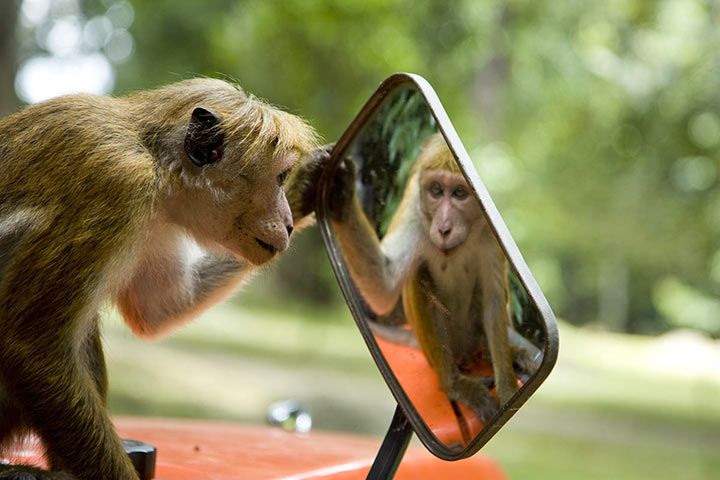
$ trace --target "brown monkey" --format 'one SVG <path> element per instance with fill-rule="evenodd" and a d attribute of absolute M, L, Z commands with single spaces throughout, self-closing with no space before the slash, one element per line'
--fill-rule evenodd
<path fill-rule="evenodd" d="M 293 222 L 311 211 L 312 185 L 304 179 L 322 167 L 324 155 L 319 154 L 295 174 L 292 169 L 316 147 L 315 132 L 298 117 L 279 111 L 221 80 L 195 79 L 117 99 L 76 94 L 28 107 L 0 122 L 0 443 L 7 445 L 17 434 L 33 429 L 43 441 L 52 471 L 0 465 L 0 478 L 71 478 L 103 480 L 138 478 L 105 411 L 107 384 L 97 313 L 104 302 L 114 302 L 133 331 L 141 337 L 159 337 L 193 317 L 228 294 L 257 268 L 287 248 Z M 292 199 L 295 212 L 291 212 L 284 188 Z"/>
<path fill-rule="evenodd" d="M 438 133 L 427 139 L 411 172 L 398 209 L 391 221 L 387 234 L 379 241 L 354 192 L 353 165 L 341 166 L 337 183 L 334 188 L 331 209 L 334 231 L 343 248 L 344 256 L 354 282 L 372 310 L 380 316 L 392 313 L 401 295 L 404 315 L 412 326 L 418 341 L 430 364 L 436 371 L 448 398 L 468 404 L 485 422 L 497 412 L 498 406 L 481 377 L 468 374 L 469 370 L 488 349 L 492 361 L 494 380 L 500 402 L 507 402 L 518 389 L 509 337 L 511 329 L 508 311 L 508 294 L 507 261 L 484 216 L 479 203 L 473 195 L 442 135 Z"/>

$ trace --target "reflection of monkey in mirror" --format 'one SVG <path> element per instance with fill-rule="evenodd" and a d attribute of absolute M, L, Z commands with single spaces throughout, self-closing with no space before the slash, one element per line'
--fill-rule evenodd
<path fill-rule="evenodd" d="M 399 207 L 383 240 L 379 242 L 354 193 L 354 167 L 349 159 L 340 169 L 338 179 L 332 193 L 331 208 L 334 230 L 342 246 L 345 259 L 355 284 L 372 310 L 382 316 L 392 312 L 401 294 L 404 314 L 410 323 L 429 362 L 439 375 L 442 386 L 451 400 L 459 401 L 471 407 L 485 422 L 499 410 L 486 385 L 486 379 L 468 373 L 489 350 L 496 390 L 501 403 L 507 402 L 517 389 L 509 334 L 508 294 L 507 261 L 482 212 L 442 135 L 436 134 L 426 141 L 412 169 Z"/>
<path fill-rule="evenodd" d="M 63 97 L 35 105 L 0 121 L 0 427 L 0 447 L 30 429 L 38 433 L 45 445 L 52 472 L 0 464 L 0 478 L 65 479 L 64 470 L 81 479 L 133 479 L 138 478 L 105 411 L 107 384 L 97 311 L 107 300 L 115 303 L 136 335 L 158 338 L 187 321 L 228 294 L 256 269 L 287 248 L 294 221 L 311 211 L 312 193 L 301 191 L 315 186 L 303 178 L 322 166 L 322 156 L 313 157 L 295 174 L 292 168 L 315 147 L 314 133 L 301 119 L 273 108 L 220 80 L 198 79 L 117 99 L 82 95 Z"/>

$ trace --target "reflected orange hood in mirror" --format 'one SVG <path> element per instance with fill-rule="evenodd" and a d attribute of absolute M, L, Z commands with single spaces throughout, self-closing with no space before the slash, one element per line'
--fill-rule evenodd
<path fill-rule="evenodd" d="M 398 344 L 376 337 L 377 342 L 387 360 L 388 364 L 421 416 L 440 441 L 450 445 L 457 443 L 464 446 L 483 428 L 483 424 L 471 410 L 464 405 L 452 404 L 442 389 L 436 372 L 429 364 L 422 351 L 409 346 Z M 488 365 L 481 365 L 471 373 L 488 377 L 492 376 L 492 368 Z"/>
<path fill-rule="evenodd" d="M 381 442 L 379 438 L 363 437 L 346 434 L 314 431 L 308 434 L 291 433 L 275 428 L 203 421 L 132 418 L 114 419 L 120 437 L 140 440 L 157 447 L 156 480 L 308 480 L 312 479 L 335 480 L 364 480 Z M 401 480 L 481 478 L 485 480 L 506 480 L 506 476 L 495 462 L 480 455 L 462 461 L 448 462 L 439 460 L 419 445 L 408 449 L 395 478 Z M 26 449 L 10 455 L 13 460 L 41 465 L 39 450 Z"/>

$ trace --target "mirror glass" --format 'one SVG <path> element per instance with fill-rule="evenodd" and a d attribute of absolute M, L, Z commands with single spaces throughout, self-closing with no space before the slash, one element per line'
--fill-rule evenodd
<path fill-rule="evenodd" d="M 384 373 L 401 388 L 393 392 L 405 398 L 430 441 L 441 446 L 447 456 L 464 451 L 477 440 L 491 423 L 516 400 L 542 364 L 546 339 L 545 322 L 501 246 L 473 187 L 468 181 L 421 91 L 411 82 L 394 88 L 374 107 L 362 125 L 355 125 L 353 135 L 332 154 L 342 157 L 328 176 L 326 203 L 330 241 L 338 257 L 338 266 L 343 272 L 345 294 L 354 304 L 354 313 L 374 351 L 386 365 Z"/>

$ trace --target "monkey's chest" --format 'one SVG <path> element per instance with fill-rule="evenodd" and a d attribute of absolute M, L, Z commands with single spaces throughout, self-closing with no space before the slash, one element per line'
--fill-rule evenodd
<path fill-rule="evenodd" d="M 450 343 L 449 347 L 454 353 L 455 359 L 460 363 L 473 363 L 479 360 L 487 349 L 481 318 L 481 287 L 477 271 L 468 267 L 474 263 L 466 259 L 458 259 L 458 261 L 429 265 L 429 269 L 437 291 L 437 299 L 442 305 L 445 314 L 436 319 L 447 323 L 443 327 L 452 333 L 448 336 Z"/>
<path fill-rule="evenodd" d="M 436 292 L 438 299 L 443 305 L 451 320 L 452 324 L 460 328 L 469 327 L 472 323 L 470 317 L 473 303 L 478 300 L 474 297 L 479 296 L 480 291 L 477 287 L 477 276 L 459 261 L 451 262 L 438 262 L 434 265 L 429 265 L 430 273 L 434 284 L 438 291 Z"/>

